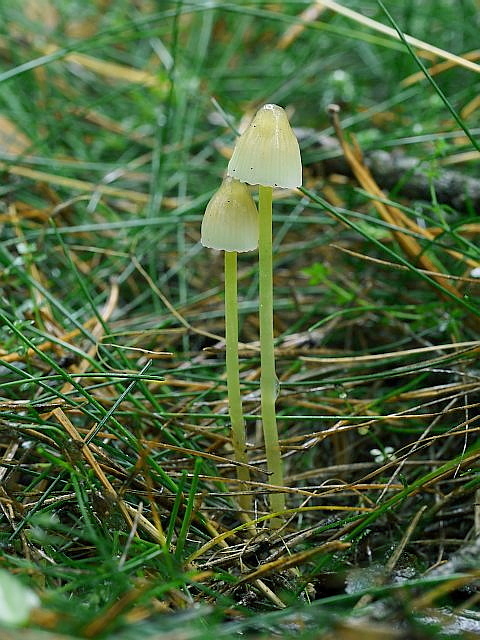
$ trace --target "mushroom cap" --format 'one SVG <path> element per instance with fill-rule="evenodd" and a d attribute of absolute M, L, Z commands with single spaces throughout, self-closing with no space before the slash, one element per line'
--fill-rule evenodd
<path fill-rule="evenodd" d="M 228 165 L 227 174 L 243 182 L 273 187 L 294 188 L 302 185 L 302 167 L 299 146 L 283 107 L 273 104 L 266 104 L 258 110 L 251 123 L 242 135 L 238 138 L 232 156 Z"/>
<path fill-rule="evenodd" d="M 255 250 L 258 246 L 258 212 L 247 185 L 230 177 L 226 177 L 207 205 L 201 227 L 201 242 L 205 247 L 232 252 L 243 252 Z"/>

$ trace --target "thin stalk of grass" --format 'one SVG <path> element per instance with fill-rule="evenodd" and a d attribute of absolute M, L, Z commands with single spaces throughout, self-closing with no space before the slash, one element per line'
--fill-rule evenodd
<path fill-rule="evenodd" d="M 268 470 L 270 474 L 269 480 L 272 485 L 283 486 L 283 472 L 277 427 L 275 406 L 278 381 L 276 376 L 275 367 L 273 324 L 273 269 L 272 246 L 272 202 L 273 188 L 259 185 L 259 311 L 260 333 L 261 363 L 261 401 L 262 419 Z M 269 497 L 271 512 L 285 511 L 285 497 L 283 493 L 272 493 Z M 272 528 L 280 526 L 280 520 L 275 518 L 272 522 Z"/>
<path fill-rule="evenodd" d="M 201 467 L 204 462 L 198 458 L 195 461 L 192 480 L 187 500 L 180 530 L 176 542 L 174 555 L 177 560 L 180 560 L 182 556 L 195 509 L 196 495 Z"/>
<path fill-rule="evenodd" d="M 236 462 L 241 463 L 236 468 L 237 479 L 241 481 L 240 491 L 248 490 L 247 482 L 251 479 L 249 469 L 245 466 L 248 462 L 246 450 L 246 442 L 245 423 L 242 406 L 240 384 L 238 348 L 238 308 L 237 285 L 237 251 L 224 251 L 225 277 L 225 323 L 227 390 L 232 433 L 232 443 Z M 238 503 L 243 511 L 252 511 L 252 496 L 244 494 L 238 496 Z"/>
<path fill-rule="evenodd" d="M 480 145 L 476 138 L 473 136 L 463 118 L 459 115 L 446 95 L 435 80 L 419 57 L 415 52 L 414 47 L 417 43 L 415 39 L 403 33 L 390 13 L 381 0 L 377 0 L 379 5 L 394 28 L 393 35 L 401 40 L 425 77 L 439 96 L 454 119 L 464 132 L 476 150 L 480 152 Z M 466 60 L 465 58 L 448 53 L 448 56 L 442 56 L 458 65 L 467 67 L 479 72 L 479 65 Z M 431 51 L 437 53 L 436 48 L 431 47 Z M 472 63 L 467 66 L 467 62 Z"/>

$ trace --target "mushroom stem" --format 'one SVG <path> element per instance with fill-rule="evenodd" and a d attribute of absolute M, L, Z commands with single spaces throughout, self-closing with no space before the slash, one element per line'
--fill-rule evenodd
<path fill-rule="evenodd" d="M 227 388 L 229 409 L 232 431 L 232 443 L 236 462 L 241 464 L 236 466 L 237 477 L 240 482 L 240 491 L 249 491 L 249 486 L 243 483 L 250 481 L 250 473 L 248 467 L 242 465 L 247 464 L 245 425 L 242 407 L 240 384 L 238 350 L 238 310 L 237 287 L 237 251 L 225 251 L 225 316 Z M 239 496 L 238 503 L 243 511 L 252 511 L 252 495 L 244 494 Z"/>
<path fill-rule="evenodd" d="M 275 367 L 273 324 L 273 269 L 272 246 L 272 203 L 273 187 L 259 185 L 259 309 L 261 364 L 261 410 L 268 470 L 270 475 L 268 480 L 272 485 L 283 486 L 283 469 L 278 434 L 275 409 L 278 381 L 276 376 Z M 285 507 L 285 497 L 283 493 L 270 493 L 270 508 L 273 513 L 283 511 Z M 272 528 L 281 527 L 281 521 L 278 517 L 271 520 Z"/>

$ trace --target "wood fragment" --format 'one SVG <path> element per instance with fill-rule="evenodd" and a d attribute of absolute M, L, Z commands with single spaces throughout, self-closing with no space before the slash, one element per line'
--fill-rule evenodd
<path fill-rule="evenodd" d="M 406 155 L 400 151 L 375 150 L 364 153 L 364 161 L 380 188 L 386 190 L 395 189 L 400 196 L 413 200 L 431 202 L 432 188 L 439 204 L 449 206 L 461 213 L 480 213 L 480 180 L 459 171 L 441 168 L 437 176 L 431 177 L 424 169 L 424 161 L 417 157 Z M 314 176 L 326 176 L 337 174 L 353 177 L 353 171 L 343 154 L 340 145 L 335 138 L 320 133 L 312 129 L 299 128 L 294 130 L 302 145 L 312 149 L 325 151 L 325 158 L 310 165 Z"/>

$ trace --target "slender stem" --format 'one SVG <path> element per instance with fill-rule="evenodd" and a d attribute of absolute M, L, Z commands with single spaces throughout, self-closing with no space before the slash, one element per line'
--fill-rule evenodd
<path fill-rule="evenodd" d="M 268 470 L 270 474 L 269 480 L 272 485 L 284 486 L 283 473 L 283 467 L 279 444 L 275 407 L 278 383 L 275 370 L 273 323 L 273 268 L 272 245 L 272 188 L 259 185 L 259 308 L 261 363 L 261 409 Z M 285 498 L 283 493 L 271 493 L 270 498 L 270 507 L 272 512 L 283 511 L 285 507 Z M 282 522 L 278 519 L 272 519 L 272 527 L 279 527 Z"/>
<path fill-rule="evenodd" d="M 226 361 L 227 387 L 230 417 L 232 429 L 232 443 L 236 462 L 247 464 L 245 425 L 242 406 L 240 387 L 238 350 L 238 310 L 237 287 L 237 253 L 225 251 L 225 315 L 226 337 Z M 250 473 L 248 468 L 243 466 L 236 466 L 237 477 L 241 482 L 239 491 L 249 491 L 249 486 L 242 483 L 250 480 Z M 240 495 L 238 502 L 243 511 L 252 511 L 252 497 L 248 495 Z"/>

